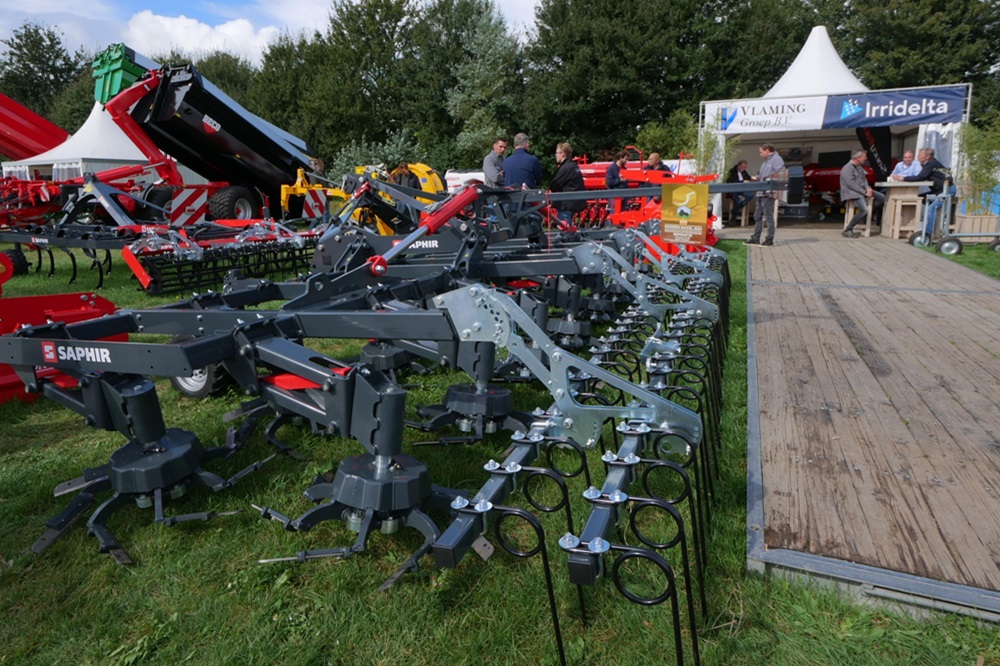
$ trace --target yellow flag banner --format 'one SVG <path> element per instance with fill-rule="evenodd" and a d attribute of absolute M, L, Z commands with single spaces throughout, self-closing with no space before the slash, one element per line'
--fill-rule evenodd
<path fill-rule="evenodd" d="M 705 244 L 706 236 L 709 196 L 709 184 L 665 183 L 662 188 L 662 211 L 661 236 L 664 241 L 680 244 Z"/>

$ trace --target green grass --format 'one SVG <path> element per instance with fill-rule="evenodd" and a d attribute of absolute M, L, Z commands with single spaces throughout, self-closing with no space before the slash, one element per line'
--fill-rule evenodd
<path fill-rule="evenodd" d="M 499 549 L 488 563 L 470 554 L 456 570 L 436 570 L 426 557 L 423 568 L 383 594 L 375 590 L 421 542 L 412 531 L 372 536 L 368 551 L 345 561 L 320 560 L 301 564 L 258 565 L 257 559 L 351 543 L 354 537 L 339 523 L 323 523 L 308 533 L 293 533 L 258 518 L 251 502 L 294 516 L 310 507 L 301 494 L 315 474 L 361 449 L 352 441 L 319 437 L 290 425 L 279 433 L 309 458 L 306 463 L 282 456 L 222 494 L 199 489 L 166 507 L 170 513 L 241 510 L 239 515 L 166 528 L 152 523 L 150 513 L 131 506 L 115 515 L 110 526 L 138 564 L 124 568 L 100 553 L 81 521 L 40 557 L 28 549 L 68 498 L 52 498 L 51 487 L 101 462 L 121 443 L 120 435 L 83 428 L 79 416 L 44 400 L 0 406 L 0 664 L 217 664 L 557 664 L 539 560 L 516 560 Z M 698 628 L 704 664 L 894 664 L 919 665 L 1000 664 L 1000 635 L 993 626 L 980 627 L 962 616 L 938 615 L 922 620 L 854 605 L 831 591 L 745 574 L 746 489 L 746 344 L 745 251 L 741 243 L 727 242 L 733 278 L 731 347 L 727 359 L 723 429 L 726 447 L 711 527 L 708 572 L 709 619 Z M 566 528 L 560 515 L 544 516 L 567 652 L 572 664 L 673 663 L 669 608 L 633 606 L 617 594 L 608 579 L 586 592 L 590 624 L 585 630 L 578 619 L 575 591 L 567 581 L 565 559 L 554 543 Z M 482 464 L 501 455 L 509 440 L 500 434 L 474 446 L 418 449 L 439 484 L 476 489 L 487 479 Z M 177 396 L 160 380 L 160 394 L 167 425 L 196 431 L 207 446 L 224 443 L 225 427 L 220 416 L 240 403 L 236 394 L 195 403 Z M 466 379 L 449 373 L 415 378 L 407 410 L 439 400 L 448 384 Z M 120 270 L 104 293 L 121 306 L 137 307 L 157 302 L 136 290 Z M 58 274 L 55 279 L 19 278 L 5 286 L 5 297 L 67 289 Z M 260 436 L 237 459 L 210 466 L 224 476 L 270 453 Z M 544 393 L 527 385 L 516 389 L 520 408 L 550 403 Z M 570 483 L 578 529 L 585 514 L 580 479 Z M 407 449 L 427 434 L 407 432 Z M 591 455 L 592 468 L 600 475 L 596 454 Z"/>
<path fill-rule="evenodd" d="M 940 255 L 996 279 L 1000 279 L 1000 252 L 988 250 L 988 243 L 966 243 L 961 254 L 951 256 Z M 931 252 L 935 252 L 934 246 L 924 249 Z"/>

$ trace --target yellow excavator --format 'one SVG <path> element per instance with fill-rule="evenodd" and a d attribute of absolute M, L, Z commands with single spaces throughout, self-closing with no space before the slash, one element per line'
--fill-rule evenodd
<path fill-rule="evenodd" d="M 325 209 L 327 197 L 345 201 L 351 196 L 339 187 L 332 187 L 325 178 L 311 178 L 304 169 L 298 169 L 296 182 L 292 185 L 283 185 L 281 189 L 281 206 L 286 215 L 289 214 L 292 197 L 301 197 L 303 204 L 303 217 L 320 217 Z M 433 194 L 444 193 L 446 188 L 440 175 L 431 167 L 422 163 L 407 163 L 409 171 L 419 179 L 421 190 Z M 354 212 L 354 218 L 361 224 L 367 226 L 375 226 L 381 235 L 393 235 L 397 233 L 392 227 L 363 209 L 359 209 Z M 361 166 L 354 168 L 358 175 L 367 174 L 381 180 L 396 182 L 399 166 L 390 173 L 383 164 L 376 166 Z M 431 204 L 431 199 L 416 198 Z M 392 200 L 386 194 L 378 194 Z"/>

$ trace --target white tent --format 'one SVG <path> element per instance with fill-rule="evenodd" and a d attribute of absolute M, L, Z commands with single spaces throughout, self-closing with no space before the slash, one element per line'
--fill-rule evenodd
<path fill-rule="evenodd" d="M 796 58 L 779 80 L 763 97 L 770 98 L 843 94 L 868 91 L 843 62 L 832 43 L 824 26 L 815 26 Z"/>
<path fill-rule="evenodd" d="M 81 128 L 60 145 L 48 151 L 27 159 L 3 163 L 3 175 L 29 180 L 35 178 L 36 172 L 44 178 L 59 181 L 78 177 L 86 173 L 94 173 L 116 167 L 148 162 L 140 151 L 113 121 L 100 103 L 96 102 L 88 118 Z"/>
<path fill-rule="evenodd" d="M 757 148 L 764 143 L 773 144 L 789 166 L 816 163 L 822 166 L 843 166 L 851 150 L 862 147 L 858 137 L 858 128 L 887 127 L 891 135 L 891 157 L 899 157 L 904 150 L 930 145 L 945 163 L 953 165 L 961 124 L 968 119 L 969 89 L 967 85 L 891 90 L 871 91 L 847 68 L 834 47 L 824 26 L 816 26 L 793 62 L 775 85 L 759 99 L 702 101 L 700 119 L 701 154 L 708 156 L 703 170 L 722 173 L 741 158 L 748 161 L 753 173 L 760 160 Z M 726 155 L 727 139 L 741 138 L 737 149 Z M 721 205 L 721 196 L 715 203 Z"/>

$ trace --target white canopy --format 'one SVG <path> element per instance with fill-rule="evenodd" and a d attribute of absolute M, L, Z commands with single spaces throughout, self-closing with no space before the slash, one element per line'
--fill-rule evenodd
<path fill-rule="evenodd" d="M 868 91 L 869 89 L 860 82 L 842 60 L 831 41 L 825 26 L 815 26 L 795 59 L 775 85 L 762 97 L 767 98 L 778 98 L 834 95 Z"/>
<path fill-rule="evenodd" d="M 141 152 L 113 121 L 100 103 L 96 102 L 87 120 L 78 131 L 57 147 L 28 159 L 3 163 L 3 175 L 16 177 L 27 180 L 34 178 L 34 172 L 38 170 L 45 178 L 59 181 L 78 177 L 86 173 L 94 173 L 115 167 L 148 162 Z"/>

